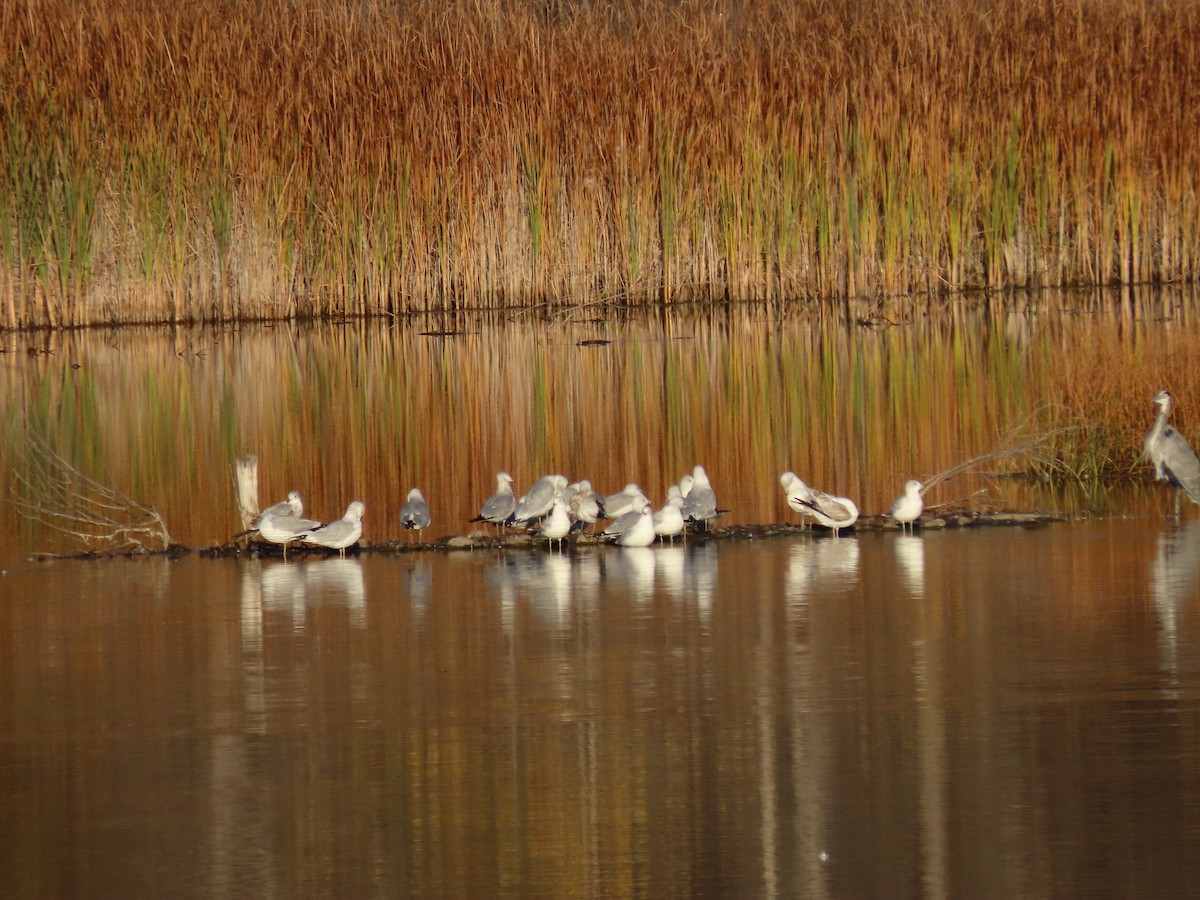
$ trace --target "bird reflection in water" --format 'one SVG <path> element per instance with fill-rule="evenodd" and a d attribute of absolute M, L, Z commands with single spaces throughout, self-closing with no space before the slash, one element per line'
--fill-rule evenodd
<path fill-rule="evenodd" d="M 631 598 L 643 601 L 652 600 L 655 578 L 655 558 L 657 551 L 646 547 L 623 547 L 617 553 L 617 565 L 626 580 Z"/>
<path fill-rule="evenodd" d="M 364 577 L 360 560 L 348 558 L 327 558 L 306 563 L 301 567 L 304 572 L 306 604 L 310 606 L 329 605 L 344 605 L 348 611 L 351 624 L 357 628 L 366 628 L 366 602 Z"/>
<path fill-rule="evenodd" d="M 924 538 L 911 534 L 900 534 L 893 539 L 893 550 L 900 574 L 907 589 L 913 597 L 919 598 L 924 596 L 925 586 L 925 561 Z"/>
<path fill-rule="evenodd" d="M 1178 688 L 1178 620 L 1181 613 L 1186 611 L 1197 595 L 1200 576 L 1200 521 L 1193 521 L 1180 529 L 1161 533 L 1158 537 L 1156 554 L 1150 568 L 1149 579 L 1150 592 L 1158 621 L 1160 653 L 1163 667 L 1173 688 Z"/>
<path fill-rule="evenodd" d="M 860 550 L 857 538 L 836 541 L 823 539 L 798 541 L 790 548 L 787 577 L 787 592 L 790 599 L 804 600 L 814 593 L 840 592 L 854 587 L 858 581 L 858 574 Z"/>

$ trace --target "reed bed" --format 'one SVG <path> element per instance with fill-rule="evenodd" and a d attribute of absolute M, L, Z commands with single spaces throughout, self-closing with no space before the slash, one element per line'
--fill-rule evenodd
<path fill-rule="evenodd" d="M 1199 234 L 1200 2 L 1154 3 L 1143 0 L 900 2 L 578 3 L 321 0 L 205 0 L 179 5 L 137 0 L 15 0 L 0 7 L 0 322 L 7 327 L 357 315 L 587 303 L 615 298 L 637 305 L 693 300 L 808 300 L 1004 288 L 1194 280 Z"/>

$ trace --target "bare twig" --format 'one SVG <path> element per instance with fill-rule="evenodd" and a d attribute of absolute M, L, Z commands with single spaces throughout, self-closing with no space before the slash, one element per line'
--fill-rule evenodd
<path fill-rule="evenodd" d="M 1042 450 L 1055 438 L 1065 433 L 1075 430 L 1074 425 L 1042 432 L 1018 445 L 997 449 L 957 464 L 923 481 L 922 494 L 926 493 L 939 484 L 955 476 L 975 468 L 985 463 L 1003 459 L 1007 459 L 1030 455 Z"/>
<path fill-rule="evenodd" d="M 85 475 L 56 452 L 44 437 L 30 431 L 26 441 L 28 472 L 14 475 L 18 483 L 11 491 L 11 500 L 25 518 L 56 531 L 86 548 L 120 551 L 147 551 L 168 548 L 172 543 L 166 524 L 156 509 L 134 500 L 116 488 L 105 485 Z"/>

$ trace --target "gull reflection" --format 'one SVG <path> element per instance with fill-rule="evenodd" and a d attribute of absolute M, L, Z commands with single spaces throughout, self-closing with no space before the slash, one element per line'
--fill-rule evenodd
<path fill-rule="evenodd" d="M 655 576 L 655 551 L 647 547 L 622 547 L 617 552 L 617 563 L 628 584 L 631 596 L 640 600 L 652 599 Z"/>
<path fill-rule="evenodd" d="M 404 579 L 412 609 L 418 620 L 423 618 L 427 608 L 432 589 L 432 568 L 428 559 L 424 558 L 424 554 L 409 554 L 419 558 L 408 566 L 404 575 Z"/>
<path fill-rule="evenodd" d="M 243 564 L 241 572 L 242 577 L 241 594 L 241 626 L 244 651 L 262 651 L 262 620 L 263 612 L 261 579 L 258 569 L 260 564 L 256 561 Z"/>
<path fill-rule="evenodd" d="M 355 627 L 366 628 L 365 584 L 360 560 L 340 557 L 304 563 L 305 599 L 309 605 L 342 604 L 347 607 L 351 624 Z"/>
<path fill-rule="evenodd" d="M 655 550 L 655 580 L 672 600 L 680 601 L 684 598 L 687 574 L 686 570 L 687 552 L 684 547 L 665 546 Z"/>
<path fill-rule="evenodd" d="M 1156 555 L 1150 567 L 1150 591 L 1158 620 L 1160 651 L 1164 668 L 1170 675 L 1172 687 L 1178 688 L 1178 619 L 1180 611 L 1190 604 L 1197 593 L 1197 580 L 1200 573 L 1200 521 L 1192 521 L 1183 529 L 1159 534 Z"/>
<path fill-rule="evenodd" d="M 280 612 L 290 615 L 293 631 L 302 631 L 305 624 L 305 587 L 304 578 L 297 565 L 284 562 L 278 562 L 271 564 L 263 564 L 261 575 L 261 588 L 262 606 L 265 611 Z"/>
<path fill-rule="evenodd" d="M 527 597 L 531 608 L 547 626 L 559 633 L 569 627 L 573 584 L 573 569 L 571 559 L 561 554 L 539 554 L 531 554 L 521 573 L 520 582 L 522 593 Z"/>
<path fill-rule="evenodd" d="M 510 636 L 514 633 L 517 596 L 517 560 L 513 555 L 501 553 L 484 570 L 483 581 L 487 594 L 498 598 L 500 606 L 502 631 L 506 635 Z"/>
<path fill-rule="evenodd" d="M 901 534 L 893 538 L 893 551 L 904 583 L 910 593 L 917 598 L 923 597 L 925 588 L 925 563 L 924 540 L 921 536 Z"/>
<path fill-rule="evenodd" d="M 799 541 L 790 548 L 786 581 L 786 591 L 790 600 L 803 601 L 815 592 L 835 592 L 848 589 L 857 584 L 860 550 L 857 538 L 835 540 L 817 539 Z"/>
<path fill-rule="evenodd" d="M 715 544 L 707 543 L 702 546 L 695 546 L 689 549 L 689 553 L 686 570 L 690 578 L 690 588 L 695 598 L 698 612 L 702 621 L 707 621 L 710 616 L 717 579 L 717 552 Z"/>
<path fill-rule="evenodd" d="M 577 613 L 597 607 L 600 601 L 602 584 L 601 553 L 589 552 L 577 554 L 570 558 L 573 571 L 573 586 L 574 600 Z"/>

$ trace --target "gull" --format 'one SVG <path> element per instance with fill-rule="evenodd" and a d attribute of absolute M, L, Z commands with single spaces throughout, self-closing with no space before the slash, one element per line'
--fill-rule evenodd
<path fill-rule="evenodd" d="M 694 467 L 690 489 L 686 491 L 680 490 L 684 497 L 682 512 L 684 519 L 695 524 L 702 524 L 707 529 L 707 522 L 724 512 L 724 510 L 717 510 L 715 494 L 703 466 L 698 465 Z"/>
<path fill-rule="evenodd" d="M 258 528 L 259 535 L 266 540 L 283 546 L 283 553 L 285 560 L 288 543 L 301 539 L 309 530 L 320 527 L 321 523 L 317 521 L 301 518 L 289 512 L 285 514 L 273 514 L 268 510 L 259 517 Z"/>
<path fill-rule="evenodd" d="M 588 525 L 595 525 L 601 514 L 601 506 L 602 498 L 593 490 L 589 481 L 583 480 L 567 487 L 574 489 L 567 499 L 568 512 L 572 520 L 582 528 Z"/>
<path fill-rule="evenodd" d="M 790 471 L 780 475 L 780 481 L 787 495 L 787 502 L 792 509 L 804 515 L 810 516 L 833 531 L 835 537 L 839 535 L 841 529 L 849 527 L 855 523 L 859 514 L 857 507 L 849 498 L 837 496 L 813 489 Z"/>
<path fill-rule="evenodd" d="M 250 525 L 252 529 L 256 529 L 263 518 L 268 516 L 299 517 L 303 515 L 303 504 L 299 492 L 294 490 L 288 493 L 286 500 L 274 504 L 252 519 Z"/>
<path fill-rule="evenodd" d="M 605 518 L 616 519 L 635 510 L 634 501 L 636 497 L 648 503 L 648 498 L 638 485 L 634 483 L 628 483 L 620 492 L 604 497 L 602 504 L 602 511 Z"/>
<path fill-rule="evenodd" d="M 924 508 L 922 496 L 923 484 L 915 479 L 910 479 L 905 484 L 905 493 L 894 501 L 888 515 L 901 525 L 902 530 L 912 530 L 914 524 L 919 518 Z"/>
<path fill-rule="evenodd" d="M 353 545 L 360 539 L 362 532 L 361 520 L 365 510 L 364 504 L 357 500 L 350 503 L 345 514 L 341 519 L 305 532 L 299 537 L 303 541 L 332 549 L 337 549 L 341 557 L 345 557 L 345 549 Z"/>
<path fill-rule="evenodd" d="M 674 537 L 684 533 L 685 521 L 681 512 L 684 502 L 679 486 L 673 486 L 669 488 L 667 500 L 663 508 L 653 514 L 654 531 L 657 536 L 669 538 L 673 544 Z"/>
<path fill-rule="evenodd" d="M 400 524 L 407 530 L 417 529 L 419 538 L 425 528 L 431 524 L 431 513 L 430 508 L 419 488 L 414 488 L 407 494 L 407 501 L 399 513 Z"/>
<path fill-rule="evenodd" d="M 552 500 L 548 515 L 543 518 L 539 526 L 540 534 L 547 539 L 552 546 L 556 540 L 561 551 L 563 538 L 570 532 L 571 522 L 561 495 L 555 494 Z"/>
<path fill-rule="evenodd" d="M 649 502 L 644 495 L 639 494 L 631 499 L 632 508 L 611 521 L 601 534 L 607 537 L 619 537 L 638 523 L 642 511 L 649 508 Z"/>
<path fill-rule="evenodd" d="M 692 489 L 694 481 L 694 477 L 690 474 L 686 474 L 680 479 L 679 486 L 682 497 L 686 500 Z"/>
<path fill-rule="evenodd" d="M 559 475 L 547 475 L 538 479 L 525 495 L 520 498 L 512 515 L 514 523 L 525 524 L 550 512 L 556 498 L 567 484 L 566 477 Z"/>
<path fill-rule="evenodd" d="M 624 547 L 643 548 L 648 547 L 655 541 L 656 537 L 652 511 L 648 505 L 643 505 L 640 511 L 636 515 L 636 519 L 630 527 L 618 536 L 617 543 Z"/>
<path fill-rule="evenodd" d="M 1200 503 L 1200 461 L 1186 439 L 1168 423 L 1172 405 L 1172 395 L 1164 389 L 1152 399 L 1159 409 L 1156 419 L 1144 439 L 1144 455 L 1154 465 L 1156 480 L 1164 481 L 1175 488 L 1175 517 L 1180 517 L 1180 492 L 1185 493 L 1192 502 Z"/>
<path fill-rule="evenodd" d="M 497 490 L 484 504 L 479 515 L 470 522 L 485 522 L 498 526 L 506 525 L 512 516 L 516 506 L 516 500 L 512 488 L 513 479 L 508 473 L 501 471 L 496 476 Z"/>

